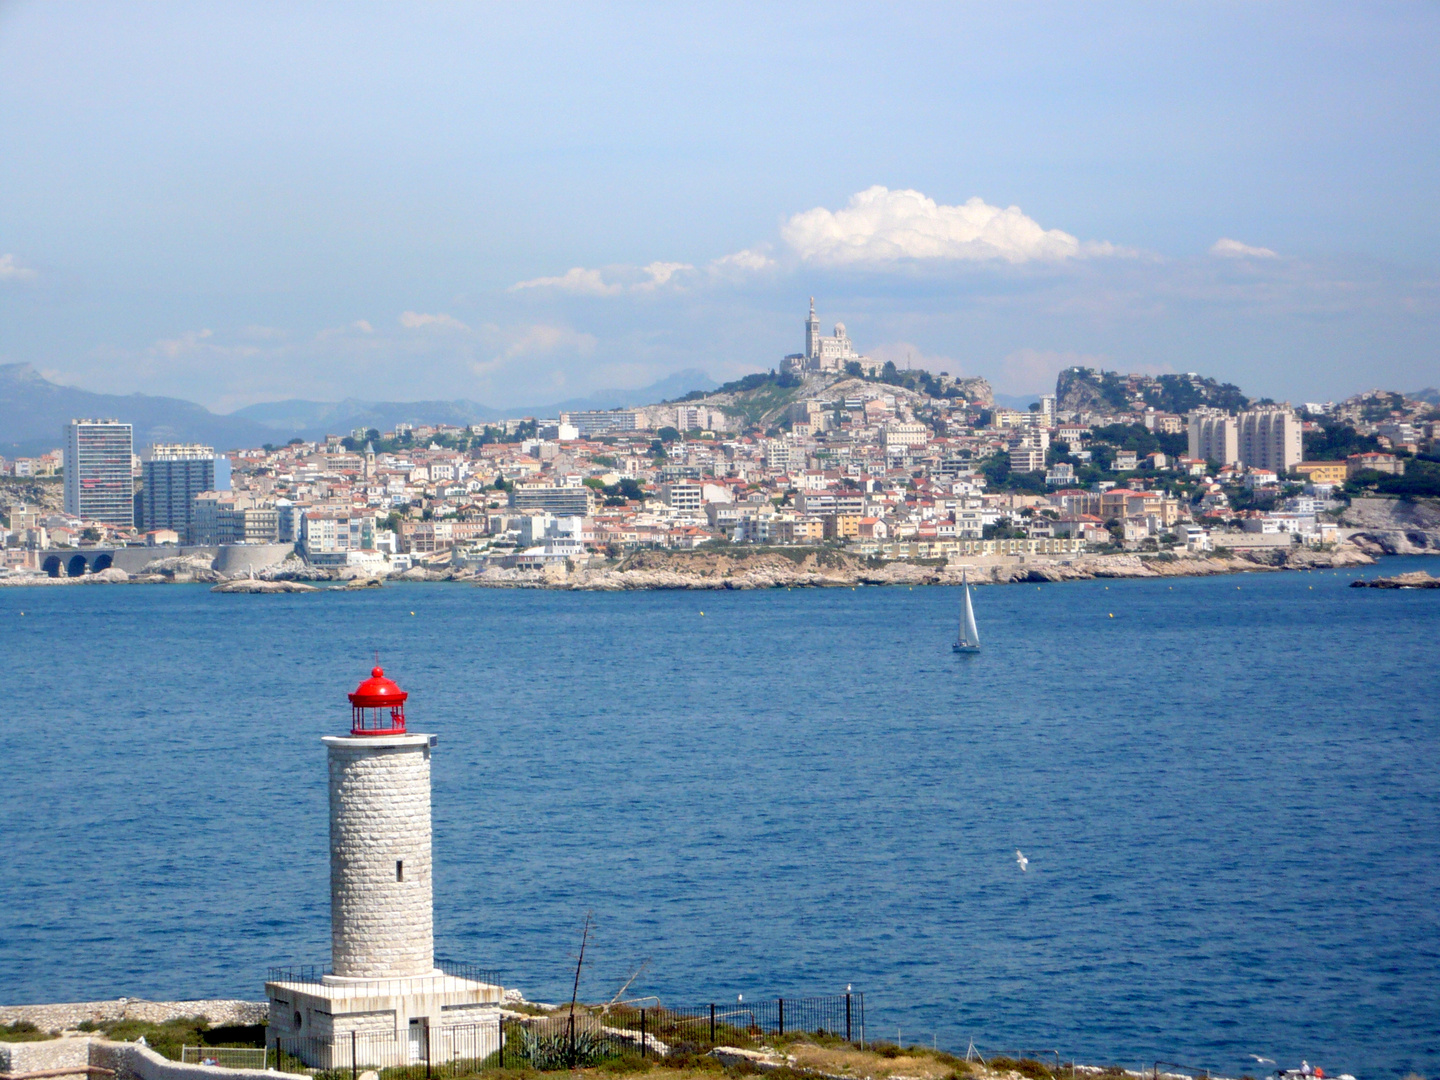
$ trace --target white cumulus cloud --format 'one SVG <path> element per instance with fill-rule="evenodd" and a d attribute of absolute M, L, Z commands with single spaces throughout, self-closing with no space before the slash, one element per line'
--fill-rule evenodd
<path fill-rule="evenodd" d="M 534 288 L 551 288 L 583 295 L 605 296 L 617 294 L 622 291 L 622 286 L 605 282 L 601 270 L 574 267 L 561 276 L 541 277 L 519 282 L 512 286 L 510 291 L 515 291 Z"/>
<path fill-rule="evenodd" d="M 721 270 L 761 271 L 775 265 L 775 261 L 758 248 L 749 248 L 712 260 L 711 267 Z"/>
<path fill-rule="evenodd" d="M 656 261 L 643 267 L 643 271 L 649 276 L 649 280 L 638 284 L 633 287 L 641 291 L 651 291 L 668 283 L 676 273 L 694 270 L 693 266 L 686 263 Z"/>
<path fill-rule="evenodd" d="M 22 281 L 33 280 L 37 275 L 35 270 L 20 265 L 14 255 L 9 253 L 0 255 L 0 281 Z"/>
<path fill-rule="evenodd" d="M 1215 242 L 1208 251 L 1211 255 L 1224 258 L 1257 258 L 1270 259 L 1279 258 L 1278 253 L 1268 248 L 1248 245 L 1234 239 L 1222 237 Z"/>
<path fill-rule="evenodd" d="M 406 311 L 401 314 L 399 320 L 402 326 L 408 329 L 424 329 L 468 331 L 470 328 L 463 322 L 447 314 L 441 313 L 430 314 Z"/>
<path fill-rule="evenodd" d="M 1027 262 L 1037 260 L 1054 261 L 1089 255 L 1122 254 L 1121 250 L 1107 244 L 1083 244 L 1075 237 L 1057 229 L 1045 229 L 1015 206 L 1002 209 L 975 197 L 958 206 L 940 204 L 916 190 L 892 190 L 877 185 L 853 196 L 841 211 L 820 207 L 794 215 L 782 228 L 781 236 L 803 261 L 835 266 L 888 263 L 904 259 Z"/>

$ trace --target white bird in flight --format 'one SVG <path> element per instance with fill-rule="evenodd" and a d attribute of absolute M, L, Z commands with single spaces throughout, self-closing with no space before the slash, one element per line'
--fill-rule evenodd
<path fill-rule="evenodd" d="M 1021 851 L 1017 849 L 1016 852 L 1016 861 L 1023 873 L 1027 871 L 1029 859 L 1025 857 Z"/>
<path fill-rule="evenodd" d="M 1247 1055 L 1252 1058 L 1258 1063 L 1262 1064 L 1269 1063 L 1275 1063 L 1275 1060 L 1254 1054 Z"/>

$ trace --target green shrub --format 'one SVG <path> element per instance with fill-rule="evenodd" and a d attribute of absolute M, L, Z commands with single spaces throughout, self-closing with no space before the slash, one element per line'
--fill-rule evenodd
<path fill-rule="evenodd" d="M 9 1025 L 0 1026 L 0 1042 L 26 1042 L 47 1040 L 56 1037 L 51 1034 L 40 1030 L 36 1025 L 28 1021 L 18 1021 Z"/>

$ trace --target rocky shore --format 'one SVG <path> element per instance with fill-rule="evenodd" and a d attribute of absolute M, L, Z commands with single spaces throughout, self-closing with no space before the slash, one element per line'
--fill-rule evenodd
<path fill-rule="evenodd" d="M 1299 548 L 1233 552 L 1222 556 L 1183 553 L 1052 556 L 992 556 L 948 561 L 880 562 L 829 549 L 743 550 L 731 552 L 647 550 L 636 552 L 616 564 L 594 567 L 556 563 L 541 570 L 491 568 L 482 571 L 452 567 L 418 567 L 390 576 L 389 581 L 463 582 L 481 587 L 558 589 L 582 591 L 693 590 L 882 586 L 887 585 L 957 585 L 964 574 L 972 584 L 1078 581 L 1102 578 L 1171 578 L 1298 569 L 1332 569 L 1374 564 L 1376 558 L 1359 546 L 1343 543 L 1328 551 Z M 0 576 L 4 585 L 207 583 L 218 593 L 273 594 L 374 589 L 385 583 L 373 575 L 311 568 L 295 558 L 251 576 L 228 578 L 193 559 L 174 559 L 136 576 L 114 568 L 79 578 L 52 578 L 36 574 Z"/>
<path fill-rule="evenodd" d="M 1350 582 L 1351 587 L 1364 587 L 1380 589 L 1440 589 L 1440 577 L 1432 576 L 1422 570 L 1390 577 L 1383 577 L 1371 579 L 1360 579 Z"/>

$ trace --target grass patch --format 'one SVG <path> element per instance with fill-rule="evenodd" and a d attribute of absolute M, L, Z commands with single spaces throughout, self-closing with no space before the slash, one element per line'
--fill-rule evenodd
<path fill-rule="evenodd" d="M 82 1024 L 79 1029 L 98 1032 L 113 1041 L 133 1042 L 143 1036 L 147 1044 L 159 1054 L 172 1060 L 180 1060 L 184 1045 L 196 1046 L 261 1048 L 265 1046 L 265 1025 L 231 1025 L 212 1028 L 204 1016 L 172 1019 L 159 1024 L 140 1020 L 121 1020 Z"/>
<path fill-rule="evenodd" d="M 1053 1074 L 1049 1068 L 1038 1060 L 1030 1059 L 1014 1059 L 1002 1056 L 989 1058 L 988 1064 L 991 1069 L 998 1070 L 1013 1071 L 1032 1080 L 1052 1080 Z"/>
<path fill-rule="evenodd" d="M 57 1036 L 41 1030 L 31 1021 L 18 1021 L 12 1024 L 0 1026 L 0 1042 L 29 1042 L 49 1040 Z"/>

